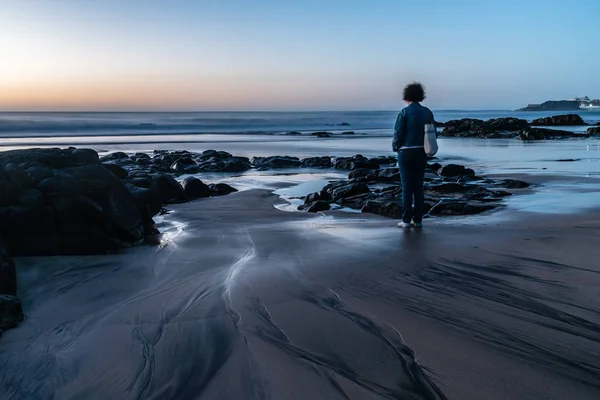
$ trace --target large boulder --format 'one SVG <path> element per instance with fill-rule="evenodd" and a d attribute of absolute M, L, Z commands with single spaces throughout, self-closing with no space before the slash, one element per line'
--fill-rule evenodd
<path fill-rule="evenodd" d="M 199 198 L 210 197 L 212 192 L 208 185 L 204 184 L 200 179 L 193 177 L 187 177 L 182 182 L 182 186 L 186 194 L 189 199 L 195 199 Z"/>
<path fill-rule="evenodd" d="M 564 115 L 558 115 L 550 117 L 541 118 L 533 120 L 531 124 L 533 126 L 582 126 L 587 125 L 583 120 L 578 114 L 566 114 Z"/>
<path fill-rule="evenodd" d="M 161 200 L 163 204 L 169 204 L 187 202 L 187 196 L 182 186 L 173 176 L 166 174 L 156 174 L 152 176 L 152 186 L 154 186 L 158 192 Z"/>
<path fill-rule="evenodd" d="M 4 189 L 0 199 L 0 234 L 4 237 L 12 255 L 28 255 L 97 253 L 121 248 L 140 242 L 144 236 L 144 228 L 141 214 L 131 194 L 117 176 L 100 163 L 97 153 L 93 150 L 68 148 L 70 149 L 34 149 L 0 152 L 0 185 Z"/>

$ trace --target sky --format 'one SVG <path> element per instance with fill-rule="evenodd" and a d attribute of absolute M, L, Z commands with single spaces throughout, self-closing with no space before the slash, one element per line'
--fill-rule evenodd
<path fill-rule="evenodd" d="M 600 0 L 559 1 L 555 0 L 409 0 L 198 0 L 194 1 L 114 0 L 92 1 L 70 0 L 0 0 L 0 110 L 138 111 L 267 110 L 392 110 L 401 106 L 403 85 L 420 80 L 427 89 L 426 105 L 436 109 L 511 109 L 551 99 L 565 99 L 577 96 L 600 97 Z"/>

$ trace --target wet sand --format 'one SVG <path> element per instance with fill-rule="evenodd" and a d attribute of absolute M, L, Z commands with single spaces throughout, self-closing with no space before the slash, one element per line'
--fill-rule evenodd
<path fill-rule="evenodd" d="M 273 206 L 282 200 L 265 190 L 253 190 L 176 206 L 166 220 L 177 223 L 160 247 L 141 246 L 117 255 L 87 257 L 17 258 L 20 296 L 28 319 L 0 339 L 0 399 L 115 399 L 523 399 L 596 399 L 600 397 L 600 270 L 597 259 L 600 234 L 600 214 L 596 211 L 561 216 L 515 212 L 504 218 L 432 221 L 421 231 L 401 231 L 388 219 L 371 215 L 330 212 L 318 215 L 280 211 Z"/>

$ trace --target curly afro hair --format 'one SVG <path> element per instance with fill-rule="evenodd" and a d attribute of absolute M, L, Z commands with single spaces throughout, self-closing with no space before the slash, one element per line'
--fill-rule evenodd
<path fill-rule="evenodd" d="M 404 89 L 403 93 L 403 97 L 404 101 L 413 102 L 422 102 L 426 98 L 424 89 L 422 85 L 417 82 L 413 82 L 415 83 L 408 84 Z"/>

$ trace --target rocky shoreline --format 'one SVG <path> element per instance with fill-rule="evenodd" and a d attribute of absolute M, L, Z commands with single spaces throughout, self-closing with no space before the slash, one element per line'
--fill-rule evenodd
<path fill-rule="evenodd" d="M 350 170 L 347 180 L 335 181 L 325 186 L 321 191 L 310 194 L 304 198 L 304 205 L 298 206 L 301 211 L 316 212 L 328 210 L 335 206 L 350 208 L 391 218 L 398 219 L 402 217 L 402 190 L 398 168 L 392 165 L 397 164 L 394 157 L 382 157 L 370 160 L 358 154 L 357 156 L 336 159 L 335 166 Z M 494 180 L 477 176 L 473 170 L 460 165 L 450 164 L 443 166 L 438 163 L 427 164 L 425 179 L 425 212 L 432 216 L 450 216 L 479 214 L 499 207 L 503 198 L 513 195 L 507 189 L 518 189 L 530 187 L 528 183 L 516 180 Z"/>
<path fill-rule="evenodd" d="M 38 256 L 84 254 L 105 254 L 143 243 L 154 243 L 158 233 L 153 218 L 167 205 L 208 197 L 227 195 L 238 190 L 219 182 L 208 184 L 193 176 L 177 181 L 178 176 L 214 172 L 240 173 L 253 169 L 261 170 L 302 168 L 349 170 L 348 180 L 332 181 L 320 191 L 306 196 L 300 210 L 315 212 L 327 210 L 334 206 L 351 208 L 392 218 L 399 218 L 402 212 L 400 179 L 395 156 L 368 158 L 361 155 L 350 157 L 311 157 L 302 159 L 285 156 L 256 157 L 251 160 L 222 151 L 208 150 L 201 153 L 156 150 L 154 154 L 138 153 L 131 155 L 118 152 L 101 157 L 92 149 L 62 148 L 6 151 L 0 154 L 0 333 L 17 325 L 23 318 L 23 311 L 17 295 L 16 271 L 11 256 Z M 478 177 L 473 170 L 461 166 L 432 163 L 427 165 L 426 182 L 426 212 L 437 216 L 478 214 L 498 207 L 504 197 L 512 195 L 506 189 L 528 187 L 526 182 L 508 180 L 498 181 Z"/>
<path fill-rule="evenodd" d="M 467 118 L 458 120 L 452 120 L 443 124 L 444 128 L 441 133 L 441 136 L 449 137 L 472 138 L 517 138 L 524 141 L 572 138 L 587 138 L 593 136 L 600 135 L 600 129 L 596 126 L 588 128 L 586 133 L 577 133 L 564 130 L 545 128 L 549 127 L 588 126 L 578 114 L 565 114 L 533 120 L 531 123 L 524 119 L 511 117 L 491 119 L 486 121 L 478 119 Z"/>

